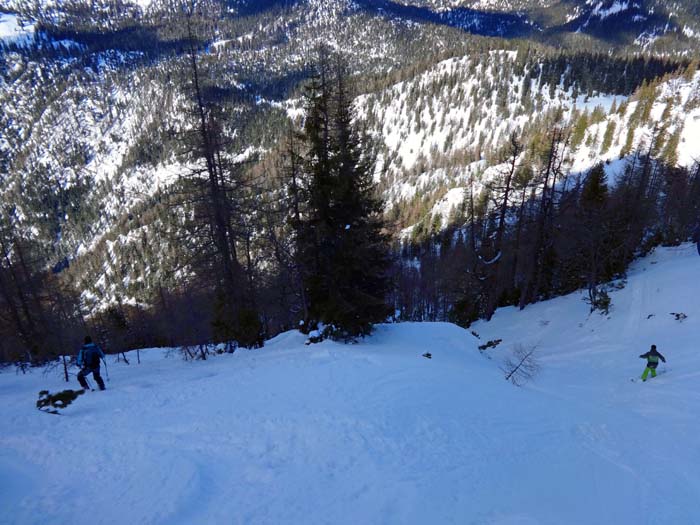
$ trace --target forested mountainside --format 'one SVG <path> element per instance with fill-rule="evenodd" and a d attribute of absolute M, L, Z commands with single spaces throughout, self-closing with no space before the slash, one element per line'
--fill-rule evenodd
<path fill-rule="evenodd" d="M 98 326 L 112 346 L 220 339 L 229 332 L 212 329 L 213 311 L 224 307 L 206 263 L 213 250 L 200 185 L 208 162 L 199 127 L 216 139 L 216 161 L 222 165 L 222 191 L 231 207 L 231 241 L 261 338 L 297 323 L 303 316 L 304 300 L 290 255 L 294 253 L 290 174 L 306 146 L 298 140 L 309 105 L 308 82 L 317 71 L 318 50 L 324 47 L 342 57 L 356 97 L 352 104 L 364 150 L 384 203 L 386 230 L 395 240 L 390 303 L 398 319 L 450 319 L 467 324 L 501 304 L 526 303 L 587 285 L 597 305 L 604 280 L 621 273 L 642 246 L 688 239 L 698 206 L 700 13 L 694 2 L 611 1 L 548 2 L 508 1 L 268 1 L 15 2 L 0 1 L 0 180 L 2 272 L 0 331 L 8 336 L 1 358 L 13 360 L 43 324 L 54 327 L 37 354 L 50 356 L 74 338 L 85 322 Z M 594 215 L 610 234 L 604 246 L 593 245 L 575 229 L 586 190 L 608 195 Z M 581 250 L 604 252 L 593 269 L 574 265 Z M 565 230 L 589 244 L 572 247 L 562 235 Z M 644 212 L 621 216 L 602 213 L 632 207 Z M 592 172 L 598 173 L 597 188 L 585 189 Z M 533 267 L 547 270 L 547 275 L 531 275 Z M 634 222 L 634 232 L 619 233 Z"/>
<path fill-rule="evenodd" d="M 669 164 L 691 168 L 700 156 L 700 144 L 697 140 L 700 122 L 700 79 L 692 66 L 682 75 L 657 76 L 659 64 L 642 62 L 618 63 L 591 56 L 582 69 L 586 75 L 570 74 L 542 57 L 532 58 L 525 53 L 493 51 L 478 57 L 471 56 L 445 60 L 415 77 L 358 99 L 358 106 L 369 131 L 380 145 L 378 159 L 383 178 L 382 184 L 389 208 L 395 207 L 394 215 L 404 217 L 399 226 L 407 227 L 422 219 L 421 231 L 426 231 L 439 209 L 442 225 L 452 222 L 464 198 L 465 187 L 475 174 L 486 172 L 477 179 L 484 181 L 501 168 L 502 148 L 514 133 L 523 140 L 545 133 L 554 115 L 572 129 L 565 163 L 566 169 L 577 175 L 585 175 L 598 161 L 605 161 L 608 174 L 615 177 L 635 152 L 653 147 L 654 154 Z M 653 78 L 632 92 L 625 80 L 628 76 Z M 437 202 L 437 208 L 427 215 L 415 216 L 416 208 L 424 214 Z"/>

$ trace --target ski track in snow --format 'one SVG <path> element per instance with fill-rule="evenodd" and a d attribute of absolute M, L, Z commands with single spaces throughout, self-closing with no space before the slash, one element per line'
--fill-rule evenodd
<path fill-rule="evenodd" d="M 110 355 L 108 391 L 82 395 L 58 417 L 39 413 L 34 406 L 39 389 L 63 390 L 59 371 L 21 376 L 9 370 L 0 374 L 0 524 L 89 524 L 293 523 L 618 524 L 696 524 L 700 505 L 700 447 L 696 444 L 700 429 L 699 273 L 700 261 L 693 245 L 661 249 L 634 264 L 624 289 L 612 292 L 613 308 L 609 316 L 590 314 L 581 292 L 518 310 L 501 308 L 490 323 L 475 322 L 480 341 L 461 328 L 443 323 L 383 325 L 372 337 L 355 346 L 327 342 L 306 347 L 300 333 L 283 333 L 260 350 L 238 352 L 192 363 L 158 349 L 142 351 L 142 365 L 118 363 Z M 536 380 L 519 389 L 504 381 L 499 365 L 515 343 L 536 345 L 542 370 Z M 667 359 L 666 372 L 645 383 L 628 380 L 641 374 L 645 363 L 637 357 L 654 342 Z M 500 337 L 504 342 L 481 355 L 476 345 Z M 676 322 L 670 312 L 686 312 L 687 320 Z M 427 350 L 433 354 L 431 361 L 420 356 Z"/>

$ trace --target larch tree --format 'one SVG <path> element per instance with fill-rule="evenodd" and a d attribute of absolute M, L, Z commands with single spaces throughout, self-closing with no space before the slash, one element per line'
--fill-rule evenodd
<path fill-rule="evenodd" d="M 251 227 L 249 223 L 253 212 L 246 207 L 251 191 L 244 179 L 241 167 L 234 162 L 228 148 L 231 141 L 227 133 L 222 110 L 218 101 L 207 98 L 207 92 L 213 89 L 203 71 L 199 55 L 202 32 L 207 29 L 209 3 L 192 0 L 182 0 L 179 4 L 179 20 L 183 22 L 187 47 L 186 81 L 192 127 L 187 148 L 196 165 L 187 175 L 185 185 L 192 194 L 190 202 L 195 211 L 195 227 L 202 244 L 200 254 L 195 263 L 203 280 L 210 281 L 207 286 L 213 290 L 212 326 L 214 339 L 218 341 L 236 341 L 243 347 L 262 345 L 262 324 L 256 307 L 255 286 L 251 264 Z"/>

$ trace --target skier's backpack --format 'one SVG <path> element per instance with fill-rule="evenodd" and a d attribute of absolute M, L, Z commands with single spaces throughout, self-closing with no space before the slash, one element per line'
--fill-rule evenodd
<path fill-rule="evenodd" d="M 85 362 L 88 367 L 92 369 L 96 368 L 100 366 L 100 355 L 99 351 L 95 345 L 90 345 L 85 348 Z"/>

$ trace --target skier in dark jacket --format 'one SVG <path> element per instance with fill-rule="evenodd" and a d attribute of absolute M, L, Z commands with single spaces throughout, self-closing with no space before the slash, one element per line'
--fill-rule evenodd
<path fill-rule="evenodd" d="M 692 239 L 697 245 L 698 254 L 700 255 L 700 219 L 699 217 L 698 222 L 698 223 L 694 231 Z"/>
<path fill-rule="evenodd" d="M 641 377 L 642 381 L 646 381 L 647 377 L 650 371 L 652 377 L 656 377 L 656 369 L 660 360 L 665 363 L 666 361 L 665 357 L 656 350 L 656 345 L 651 345 L 651 350 L 638 357 L 647 359 L 647 366 L 644 371 Z"/>
<path fill-rule="evenodd" d="M 93 343 L 90 336 L 86 336 L 83 345 L 80 350 L 77 357 L 77 364 L 81 369 L 77 376 L 80 384 L 85 390 L 89 389 L 85 376 L 92 373 L 94 379 L 101 390 L 105 390 L 104 382 L 100 375 L 100 360 L 106 358 L 100 347 Z"/>

